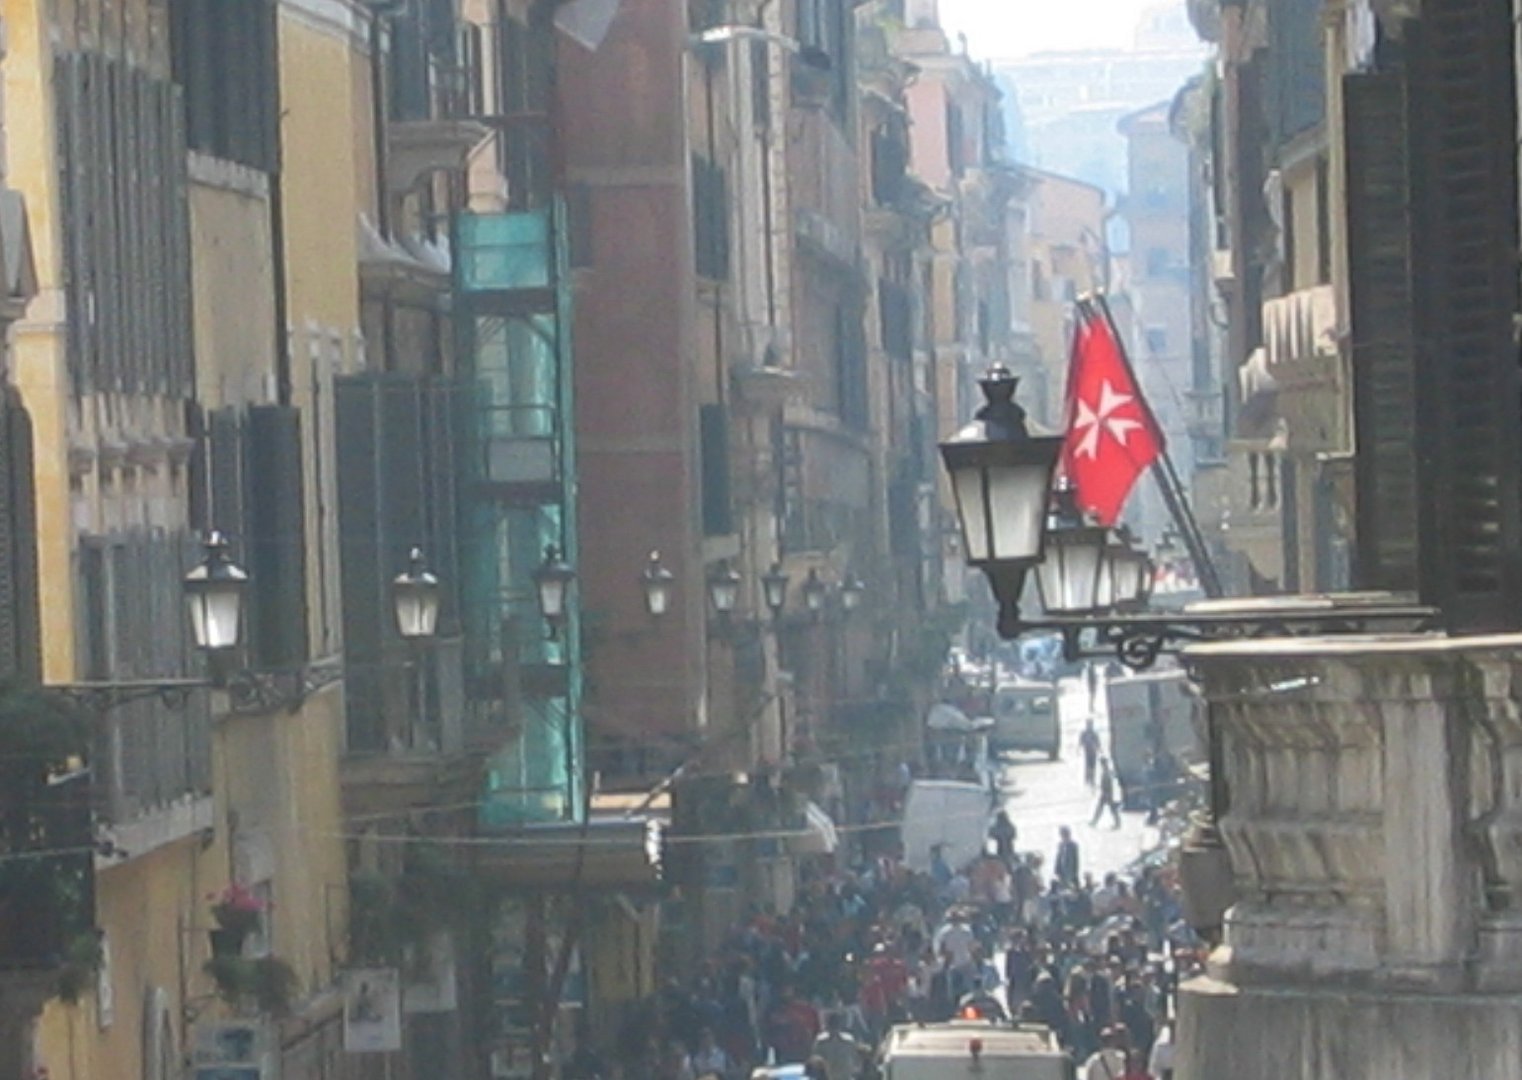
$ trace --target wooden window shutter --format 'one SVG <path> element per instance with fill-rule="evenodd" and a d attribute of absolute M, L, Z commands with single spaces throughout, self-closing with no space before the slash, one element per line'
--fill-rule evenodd
<path fill-rule="evenodd" d="M 272 669 L 297 667 L 309 659 L 306 592 L 305 498 L 299 409 L 289 406 L 261 405 L 249 407 L 247 419 L 247 457 L 244 475 L 248 526 L 247 561 L 251 580 L 249 634 L 252 657 L 256 665 Z"/>
<path fill-rule="evenodd" d="M 1509 8 L 1492 0 L 1427 0 L 1408 40 L 1413 228 L 1412 268 L 1417 355 L 1417 422 L 1414 436 L 1420 459 L 1422 528 L 1420 558 L 1423 598 L 1441 605 L 1451 630 L 1508 631 L 1522 625 L 1522 429 L 1518 414 L 1522 391 L 1513 323 L 1518 306 L 1517 245 L 1516 83 Z"/>
<path fill-rule="evenodd" d="M 1345 79 L 1352 354 L 1356 438 L 1358 574 L 1362 587 L 1413 592 L 1418 589 L 1418 482 L 1414 439 L 1416 398 L 1415 345 L 1411 315 L 1410 226 L 1404 76 L 1397 72 L 1351 75 Z"/>

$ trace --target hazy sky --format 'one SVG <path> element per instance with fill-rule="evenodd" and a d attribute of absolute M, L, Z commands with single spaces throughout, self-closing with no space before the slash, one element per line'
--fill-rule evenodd
<path fill-rule="evenodd" d="M 1003 0 L 940 0 L 942 20 L 953 35 L 959 32 L 967 34 L 973 55 L 983 59 L 1021 56 L 1033 52 L 1056 49 L 1118 47 L 1129 46 L 1138 18 L 1144 9 L 1158 5 L 1156 0 Z"/>

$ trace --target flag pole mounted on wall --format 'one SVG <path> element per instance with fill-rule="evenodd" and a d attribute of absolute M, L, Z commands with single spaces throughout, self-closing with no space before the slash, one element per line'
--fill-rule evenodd
<path fill-rule="evenodd" d="M 1145 470 L 1150 470 L 1186 546 L 1206 596 L 1213 599 L 1223 597 L 1222 582 L 1170 456 L 1161 427 L 1141 391 L 1141 386 L 1104 295 L 1081 296 L 1076 303 L 1077 320 L 1067 389 L 1068 443 L 1063 454 L 1062 470 L 1075 485 L 1081 507 L 1094 513 L 1103 525 L 1113 524 L 1138 475 Z"/>

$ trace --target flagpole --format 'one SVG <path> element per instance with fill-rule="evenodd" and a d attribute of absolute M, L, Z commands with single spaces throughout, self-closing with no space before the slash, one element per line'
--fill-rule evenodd
<path fill-rule="evenodd" d="M 1193 562 L 1203 590 L 1208 598 L 1217 599 L 1225 595 L 1221 579 L 1188 501 L 1168 448 L 1166 438 L 1160 438 L 1161 452 L 1151 465 L 1151 471 Z M 1101 292 L 1078 301 L 1081 310 L 1086 306 L 1096 311 L 1104 318 L 1121 358 L 1138 389 L 1141 385 L 1106 298 Z M 1138 402 L 1154 432 L 1160 435 L 1162 429 L 1144 394 L 1137 393 Z"/>

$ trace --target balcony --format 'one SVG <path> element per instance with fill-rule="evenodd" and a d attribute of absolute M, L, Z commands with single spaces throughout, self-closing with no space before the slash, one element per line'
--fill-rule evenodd
<path fill-rule="evenodd" d="M 1337 300 L 1331 285 L 1319 285 L 1266 301 L 1262 308 L 1267 370 L 1278 386 L 1278 413 L 1288 422 L 1288 438 L 1295 449 L 1308 452 L 1328 452 L 1349 448 L 1348 385 L 1339 342 Z"/>
<path fill-rule="evenodd" d="M 1239 1033 L 1231 1040 L 1200 1039 L 1184 1046 L 1202 1076 L 1243 1075 L 1231 1067 L 1291 1045 L 1320 1056 L 1350 1045 L 1373 1045 L 1393 1031 L 1431 1033 L 1403 1040 L 1403 1076 L 1446 1076 L 1455 1054 L 1503 1042 L 1515 1019 L 1514 995 L 1522 988 L 1522 816 L 1517 769 L 1522 742 L 1513 689 L 1522 639 L 1391 635 L 1378 638 L 1221 643 L 1191 649 L 1190 665 L 1205 699 L 1216 749 L 1215 824 L 1230 855 L 1233 904 L 1226 915 L 1223 946 L 1211 958 L 1211 980 L 1197 982 L 1180 994 L 1183 1031 Z M 1475 1075 L 1503 1075 L 1511 1070 L 1482 1060 Z M 1296 1003 L 1267 1024 L 1262 1019 L 1289 1000 Z"/>
<path fill-rule="evenodd" d="M 391 121 L 387 127 L 387 183 L 390 194 L 404 196 L 412 191 L 430 175 L 437 172 L 454 173 L 463 169 L 470 153 L 490 136 L 490 129 L 480 122 L 465 119 L 438 118 Z"/>
<path fill-rule="evenodd" d="M 94 719 L 94 745 L 90 761 L 94 804 L 104 826 L 102 840 L 106 847 L 137 857 L 213 826 L 211 747 L 212 725 L 210 702 L 207 691 L 190 691 L 180 695 L 154 696 L 101 711 Z"/>

